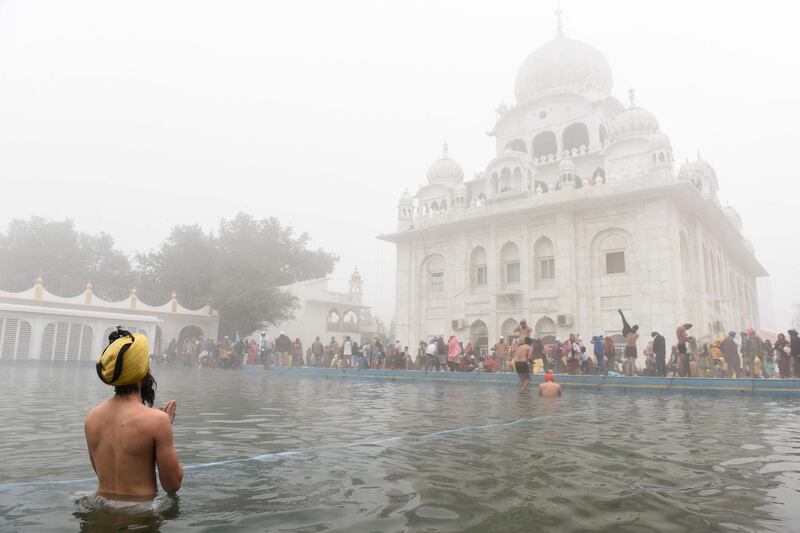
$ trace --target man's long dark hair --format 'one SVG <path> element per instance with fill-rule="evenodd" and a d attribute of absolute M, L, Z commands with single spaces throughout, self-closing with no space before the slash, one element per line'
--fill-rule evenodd
<path fill-rule="evenodd" d="M 138 384 L 133 384 L 115 387 L 115 395 L 120 396 L 125 396 L 139 392 L 140 392 L 142 403 L 150 407 L 153 407 L 155 399 L 155 394 L 157 387 L 157 382 L 149 371 L 148 372 L 141 382 L 141 386 Z"/>

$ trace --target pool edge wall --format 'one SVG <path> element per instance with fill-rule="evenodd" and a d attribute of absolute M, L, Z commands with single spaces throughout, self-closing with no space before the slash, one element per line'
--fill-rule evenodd
<path fill-rule="evenodd" d="M 719 393 L 731 393 L 776 396 L 800 396 L 800 380 L 693 378 L 630 377 L 626 376 L 610 377 L 595 375 L 574 375 L 558 374 L 555 379 L 567 390 L 571 388 L 588 390 L 593 389 L 598 391 L 606 389 L 632 391 Z M 518 380 L 514 373 L 427 372 L 421 371 L 336 369 L 332 368 L 271 368 L 267 370 L 260 366 L 251 365 L 243 368 L 248 372 L 265 372 L 276 375 L 366 380 L 379 380 L 448 383 L 470 383 L 486 385 L 515 385 Z M 543 374 L 532 375 L 533 382 L 537 383 L 543 381 Z"/>

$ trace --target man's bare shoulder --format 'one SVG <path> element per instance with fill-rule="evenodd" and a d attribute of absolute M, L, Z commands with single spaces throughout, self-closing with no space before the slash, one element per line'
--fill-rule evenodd
<path fill-rule="evenodd" d="M 162 430 L 166 427 L 171 427 L 171 422 L 167 413 L 159 409 L 151 408 L 142 405 L 143 409 L 139 415 L 142 423 L 147 425 L 150 428 L 154 430 Z"/>
<path fill-rule="evenodd" d="M 138 402 L 121 404 L 110 399 L 102 402 L 90 410 L 86 417 L 85 424 L 88 427 L 94 423 L 96 419 L 103 419 L 107 417 L 113 417 L 117 419 L 125 420 L 126 424 L 134 424 L 146 427 L 159 427 L 165 424 L 170 424 L 169 416 L 164 412 L 158 409 L 150 408 Z"/>
<path fill-rule="evenodd" d="M 110 400 L 106 400 L 93 407 L 87 414 L 85 419 L 85 423 L 87 426 L 90 425 L 93 420 L 102 415 L 109 410 L 109 406 Z"/>

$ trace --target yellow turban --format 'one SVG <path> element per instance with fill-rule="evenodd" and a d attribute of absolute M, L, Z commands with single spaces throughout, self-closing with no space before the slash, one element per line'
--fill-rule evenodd
<path fill-rule="evenodd" d="M 149 344 L 146 336 L 139 334 L 121 336 L 113 342 L 103 351 L 96 365 L 98 375 L 104 383 L 114 386 L 121 386 L 135 384 L 141 381 L 149 373 Z"/>

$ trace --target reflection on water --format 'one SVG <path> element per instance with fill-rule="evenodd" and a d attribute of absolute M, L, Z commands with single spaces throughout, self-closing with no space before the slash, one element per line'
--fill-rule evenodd
<path fill-rule="evenodd" d="M 655 531 L 739 530 L 782 531 L 800 529 L 800 513 L 794 505 L 800 489 L 800 411 L 791 400 L 717 396 L 599 393 L 568 391 L 562 399 L 542 399 L 509 387 L 350 381 L 344 379 L 298 378 L 208 370 L 157 373 L 160 400 L 177 399 L 176 445 L 187 470 L 179 504 L 128 515 L 101 509 L 87 495 L 95 486 L 83 439 L 83 417 L 90 407 L 111 392 L 94 377 L 92 367 L 41 367 L 0 365 L 0 484 L 0 529 L 62 529 L 105 530 L 133 525 L 142 529 L 235 528 L 277 531 L 525 531 L 576 530 Z M 26 484 L 45 480 L 68 480 L 61 484 Z"/>

